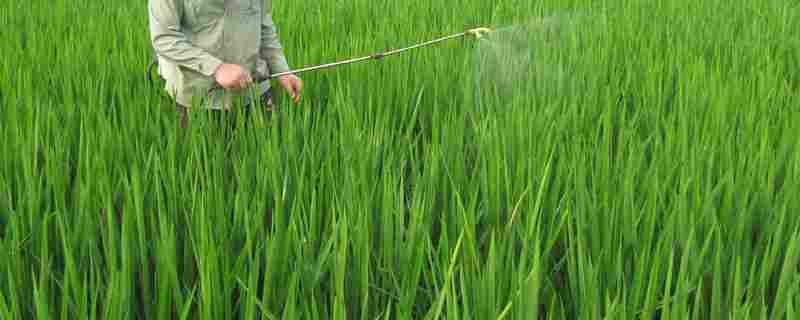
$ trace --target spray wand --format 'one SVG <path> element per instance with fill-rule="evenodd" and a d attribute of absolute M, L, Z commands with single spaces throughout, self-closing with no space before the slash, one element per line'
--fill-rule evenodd
<path fill-rule="evenodd" d="M 319 65 L 270 75 L 268 78 L 272 79 L 289 74 L 295 74 L 323 69 L 331 68 L 343 65 L 372 60 L 379 60 L 385 57 L 402 53 L 411 50 L 428 46 L 453 39 L 472 36 L 478 39 L 483 37 L 483 35 L 492 32 L 489 28 L 482 27 L 478 28 L 470 29 L 460 33 L 439 38 L 414 45 L 408 47 L 370 55 L 365 57 L 355 58 L 337 62 Z"/>
<path fill-rule="evenodd" d="M 453 39 L 464 37 L 474 37 L 478 39 L 482 38 L 485 34 L 492 32 L 490 28 L 480 27 L 479 28 L 469 29 L 463 32 L 424 42 L 404 48 L 378 53 L 363 57 L 350 59 L 342 61 L 303 68 L 269 75 L 266 79 L 256 79 L 259 81 L 274 79 L 287 74 L 297 74 L 312 71 L 331 68 L 343 65 L 372 60 L 379 60 L 389 56 L 399 54 L 411 50 L 429 46 Z M 153 67 L 158 63 L 155 59 L 148 67 L 148 80 L 152 81 L 151 75 Z"/>

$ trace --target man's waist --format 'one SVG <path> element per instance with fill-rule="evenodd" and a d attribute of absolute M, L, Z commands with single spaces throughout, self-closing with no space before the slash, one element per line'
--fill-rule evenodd
<path fill-rule="evenodd" d="M 159 59 L 159 68 L 160 74 L 166 78 L 169 77 L 171 73 L 179 73 L 184 80 L 193 80 L 199 78 L 203 78 L 213 80 L 215 76 L 207 76 L 194 69 L 166 59 Z M 253 58 L 243 61 L 221 59 L 224 64 L 235 64 L 240 66 L 250 73 L 254 80 L 261 81 L 269 79 L 269 71 L 265 61 L 259 58 Z"/>

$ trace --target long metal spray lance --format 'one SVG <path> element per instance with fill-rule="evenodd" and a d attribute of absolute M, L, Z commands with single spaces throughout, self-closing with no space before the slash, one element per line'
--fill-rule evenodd
<path fill-rule="evenodd" d="M 256 81 L 263 81 L 269 79 L 274 79 L 287 74 L 297 74 L 312 71 L 331 68 L 343 65 L 372 60 L 379 60 L 385 57 L 398 54 L 415 49 L 429 46 L 449 40 L 457 38 L 472 36 L 478 39 L 482 38 L 485 34 L 492 32 L 490 28 L 483 27 L 470 29 L 463 32 L 431 40 L 407 47 L 370 55 L 365 57 L 355 58 L 337 62 L 308 67 L 284 72 L 272 74 L 266 77 L 267 79 L 260 77 Z M 152 73 L 151 69 L 155 66 L 156 62 L 154 60 L 148 68 L 148 75 Z M 211 91 L 220 87 L 219 85 L 216 85 L 208 90 Z"/>
<path fill-rule="evenodd" d="M 449 40 L 462 37 L 473 36 L 480 39 L 483 35 L 492 32 L 489 28 L 482 27 L 478 28 L 470 29 L 464 32 L 439 38 L 403 48 L 352 59 L 309 67 L 273 74 L 268 77 L 270 79 L 278 78 L 278 77 L 289 74 L 297 74 L 305 72 L 336 67 L 338 66 L 371 60 L 379 60 L 385 57 L 402 53 L 411 50 L 428 46 Z"/>
<path fill-rule="evenodd" d="M 479 40 L 483 35 L 492 32 L 492 30 L 488 28 L 482 27 L 472 29 L 459 33 L 424 42 L 408 47 L 370 55 L 365 57 L 357 58 L 305 68 L 272 74 L 267 77 L 267 79 L 274 79 L 287 74 L 297 74 L 305 72 L 331 68 L 342 65 L 371 60 L 377 60 L 382 59 L 385 57 L 401 53 L 411 50 L 428 46 L 449 40 L 457 38 L 472 36 Z M 153 60 L 147 68 L 147 74 L 150 75 L 157 62 L 156 60 Z M 152 80 L 148 75 L 148 82 Z M 262 81 L 266 79 L 256 79 Z"/>

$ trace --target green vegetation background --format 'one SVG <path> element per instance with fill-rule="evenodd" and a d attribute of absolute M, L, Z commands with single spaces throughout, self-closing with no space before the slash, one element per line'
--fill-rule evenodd
<path fill-rule="evenodd" d="M 483 25 L 502 27 L 533 21 L 534 17 L 583 15 L 573 27 L 584 37 L 559 51 L 530 41 L 531 48 L 569 60 L 568 86 L 548 86 L 545 69 L 501 73 L 476 65 L 476 43 L 458 41 L 385 60 L 303 75 L 307 87 L 302 105 L 293 106 L 283 98 L 280 120 L 262 123 L 234 138 L 229 146 L 203 117 L 195 115 L 189 135 L 180 137 L 172 106 L 143 77 L 149 54 L 146 1 L 31 1 L 0 1 L 0 315 L 1 319 L 418 319 L 600 319 L 796 319 L 800 306 L 798 185 L 799 6 L 793 1 L 527 1 L 274 1 L 275 16 L 291 65 L 299 67 L 377 52 Z"/>

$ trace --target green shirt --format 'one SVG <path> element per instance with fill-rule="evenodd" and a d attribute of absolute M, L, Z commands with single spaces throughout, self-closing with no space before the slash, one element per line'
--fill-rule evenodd
<path fill-rule="evenodd" d="M 239 64 L 252 73 L 254 79 L 265 79 L 270 74 L 290 71 L 272 17 L 272 0 L 149 0 L 149 17 L 151 40 L 157 55 L 159 64 L 158 72 L 166 81 L 165 89 L 180 104 L 187 107 L 193 106 L 193 102 L 203 102 L 203 107 L 217 109 L 230 109 L 233 98 L 244 93 L 224 90 L 215 82 L 214 73 L 221 63 Z M 269 89 L 269 81 L 262 81 L 259 86 L 261 93 Z"/>

